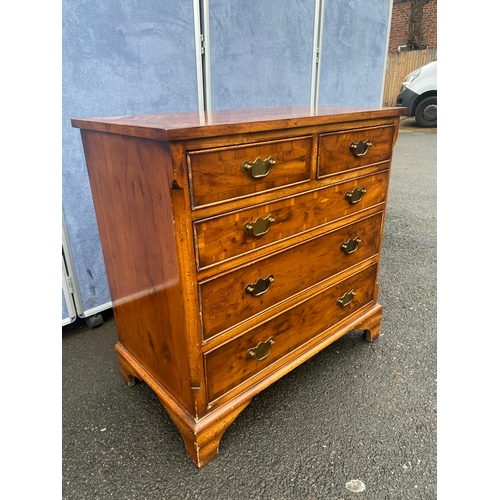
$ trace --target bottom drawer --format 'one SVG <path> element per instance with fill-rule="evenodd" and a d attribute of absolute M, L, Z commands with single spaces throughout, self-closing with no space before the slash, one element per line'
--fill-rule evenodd
<path fill-rule="evenodd" d="M 275 362 L 307 341 L 313 338 L 355 312 L 360 308 L 374 300 L 374 295 L 377 267 L 377 263 L 349 277 L 272 319 L 258 326 L 239 337 L 205 354 L 206 375 L 209 400 L 213 401 L 228 391 Z"/>

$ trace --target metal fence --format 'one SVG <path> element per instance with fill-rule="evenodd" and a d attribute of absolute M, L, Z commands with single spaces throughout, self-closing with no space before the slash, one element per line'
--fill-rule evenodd
<path fill-rule="evenodd" d="M 388 54 L 387 66 L 383 100 L 383 106 L 395 106 L 402 82 L 407 75 L 414 70 L 432 61 L 437 60 L 437 49 L 423 49 L 425 50 L 404 51 L 397 53 L 392 53 Z"/>

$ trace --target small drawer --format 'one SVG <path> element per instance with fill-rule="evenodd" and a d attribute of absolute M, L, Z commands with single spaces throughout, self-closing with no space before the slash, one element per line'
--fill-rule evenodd
<path fill-rule="evenodd" d="M 203 337 L 208 339 L 265 310 L 340 272 L 377 254 L 380 243 L 380 236 L 383 219 L 380 213 L 310 240 L 205 282 L 199 285 L 202 313 Z"/>
<path fill-rule="evenodd" d="M 352 214 L 386 200 L 389 171 L 383 171 L 376 174 L 366 176 L 268 204 L 208 219 L 200 220 L 194 224 L 195 241 L 198 268 L 201 269 L 276 242 Z"/>
<path fill-rule="evenodd" d="M 357 129 L 346 132 L 340 132 L 321 134 L 320 139 L 318 169 L 318 179 L 327 176 L 337 174 L 343 171 L 356 168 L 370 164 L 389 160 L 391 157 L 395 128 L 394 126 L 384 126 L 382 127 L 377 127 Z"/>
<path fill-rule="evenodd" d="M 364 270 L 340 282 L 334 286 L 245 333 L 241 336 L 205 354 L 206 375 L 209 400 L 213 401 L 270 365 L 279 361 L 286 355 L 374 300 L 374 296 L 377 266 L 373 265 Z"/>
<path fill-rule="evenodd" d="M 229 147 L 198 151 L 190 151 L 187 156 L 188 161 L 192 206 L 194 208 L 241 197 L 309 180 L 310 175 L 312 136 L 258 143 L 249 145 Z"/>

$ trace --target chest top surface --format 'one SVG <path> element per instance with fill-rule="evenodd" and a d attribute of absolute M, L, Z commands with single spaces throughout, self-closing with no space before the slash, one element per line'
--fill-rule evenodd
<path fill-rule="evenodd" d="M 205 112 L 166 113 L 79 119 L 72 119 L 72 125 L 76 128 L 106 132 L 160 140 L 178 140 L 255 132 L 263 132 L 272 130 L 293 128 L 303 126 L 312 126 L 375 118 L 400 116 L 404 113 L 405 108 L 380 108 L 323 106 L 319 107 L 299 106 L 284 107 L 246 109 L 224 110 Z"/>

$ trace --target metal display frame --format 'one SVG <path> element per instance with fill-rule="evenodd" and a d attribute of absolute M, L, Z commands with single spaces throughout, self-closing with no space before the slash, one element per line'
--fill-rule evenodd
<path fill-rule="evenodd" d="M 62 253 L 63 289 L 64 299 L 68 310 L 69 316 L 62 321 L 62 327 L 75 321 L 77 317 L 84 318 L 88 327 L 92 328 L 103 323 L 103 319 L 100 313 L 105 310 L 112 308 L 112 302 L 110 301 L 88 310 L 85 310 L 83 302 L 78 284 L 78 280 L 65 220 L 63 212 L 62 217 Z"/>

